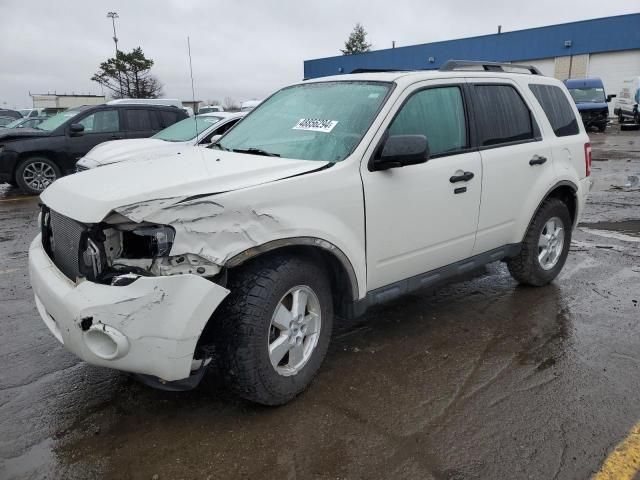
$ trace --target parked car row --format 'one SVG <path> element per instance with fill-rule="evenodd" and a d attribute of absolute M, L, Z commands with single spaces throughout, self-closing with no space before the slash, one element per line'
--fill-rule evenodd
<path fill-rule="evenodd" d="M 617 98 L 613 112 L 620 124 L 630 121 L 636 124 L 640 124 L 640 114 L 638 108 L 640 101 L 640 77 L 636 77 L 625 80 L 619 94 L 606 94 L 604 84 L 600 78 L 594 77 L 592 78 L 570 79 L 564 81 L 580 113 L 583 123 L 587 129 L 593 127 L 597 128 L 600 132 L 604 132 L 609 122 L 609 104 L 613 98 Z"/>
<path fill-rule="evenodd" d="M 180 108 L 170 106 L 117 103 L 73 108 L 60 113 L 43 121 L 33 128 L 17 129 L 4 129 L 0 131 L 0 181 L 16 185 L 26 192 L 38 195 L 48 186 L 61 176 L 75 172 L 76 162 L 95 146 L 109 140 L 131 138 L 143 138 L 148 137 L 181 120 L 187 118 L 187 114 Z"/>
<path fill-rule="evenodd" d="M 243 112 L 230 113 L 226 112 L 219 112 L 215 113 L 209 113 L 187 118 L 176 123 L 148 138 L 108 141 L 96 146 L 77 162 L 76 167 L 77 171 L 81 171 L 96 167 L 128 160 L 140 160 L 176 154 L 183 150 L 185 146 L 205 146 L 210 144 L 212 138 L 223 134 L 237 123 L 247 113 Z"/>

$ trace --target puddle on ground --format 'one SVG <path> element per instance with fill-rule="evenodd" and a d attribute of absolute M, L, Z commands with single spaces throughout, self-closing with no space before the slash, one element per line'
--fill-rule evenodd
<path fill-rule="evenodd" d="M 640 242 L 640 220 L 624 220 L 626 221 L 610 222 L 605 221 L 601 222 L 584 222 L 579 224 L 580 229 L 587 233 L 628 242 Z"/>

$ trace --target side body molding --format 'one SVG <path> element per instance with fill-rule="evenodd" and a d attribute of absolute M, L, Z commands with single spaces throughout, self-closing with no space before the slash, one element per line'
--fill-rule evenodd
<path fill-rule="evenodd" d="M 343 251 L 333 244 L 325 240 L 312 237 L 291 237 L 287 238 L 274 240 L 248 249 L 234 256 L 227 261 L 225 267 L 232 268 L 238 266 L 249 260 L 267 252 L 286 247 L 299 246 L 320 248 L 322 250 L 330 254 L 340 263 L 347 275 L 351 289 L 351 296 L 354 301 L 358 301 L 358 281 L 352 264 Z"/>

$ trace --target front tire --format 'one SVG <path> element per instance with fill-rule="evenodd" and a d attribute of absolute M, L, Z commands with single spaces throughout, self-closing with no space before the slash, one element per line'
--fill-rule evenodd
<path fill-rule="evenodd" d="M 562 270 L 568 254 L 571 241 L 572 223 L 568 208 L 565 203 L 556 198 L 548 198 L 540 207 L 536 213 L 528 229 L 518 255 L 507 260 L 507 264 L 512 277 L 522 284 L 536 286 L 542 286 L 551 282 Z"/>
<path fill-rule="evenodd" d="M 219 322 L 216 338 L 216 351 L 220 352 L 221 370 L 230 388 L 243 398 L 264 405 L 281 405 L 291 400 L 309 385 L 319 369 L 326 354 L 331 336 L 333 320 L 332 295 L 327 273 L 324 268 L 308 258 L 279 255 L 256 260 L 232 272 L 228 286 L 230 293 L 212 321 Z"/>
<path fill-rule="evenodd" d="M 17 168 L 15 177 L 17 185 L 25 192 L 35 195 L 39 195 L 46 188 L 62 175 L 56 164 L 47 158 L 43 157 L 30 157 L 19 164 Z"/>

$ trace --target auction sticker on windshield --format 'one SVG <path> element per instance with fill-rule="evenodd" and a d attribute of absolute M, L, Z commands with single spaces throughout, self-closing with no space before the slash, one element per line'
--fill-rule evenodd
<path fill-rule="evenodd" d="M 292 128 L 295 130 L 302 130 L 315 131 L 327 133 L 331 132 L 333 128 L 337 125 L 338 121 L 331 120 L 313 119 L 300 119 L 298 123 Z"/>

